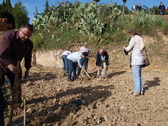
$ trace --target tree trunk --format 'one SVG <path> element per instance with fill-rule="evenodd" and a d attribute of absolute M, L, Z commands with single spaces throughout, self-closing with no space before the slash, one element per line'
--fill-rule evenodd
<path fill-rule="evenodd" d="M 123 14 L 125 14 L 125 6 L 126 2 L 123 2 Z"/>

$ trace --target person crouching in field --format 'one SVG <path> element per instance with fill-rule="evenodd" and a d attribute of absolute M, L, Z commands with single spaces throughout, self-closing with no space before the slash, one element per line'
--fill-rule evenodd
<path fill-rule="evenodd" d="M 96 64 L 98 67 L 97 73 L 97 77 L 99 77 L 101 74 L 101 77 L 107 77 L 107 71 L 109 63 L 109 56 L 107 52 L 105 50 L 101 49 L 100 49 L 96 56 Z"/>
<path fill-rule="evenodd" d="M 67 56 L 71 54 L 71 51 L 70 53 L 69 49 L 65 51 L 64 51 L 61 56 L 63 63 L 63 68 L 68 74 L 68 67 L 67 60 Z"/>
<path fill-rule="evenodd" d="M 88 53 L 88 57 L 83 59 L 82 62 L 81 60 L 82 66 L 83 64 L 86 69 L 87 72 L 88 66 L 89 58 L 91 50 L 87 47 L 87 42 L 84 42 L 84 43 L 82 47 L 80 47 L 80 51 L 81 53 L 86 52 Z M 80 73 L 80 67 L 77 68 L 79 68 L 78 71 L 78 76 Z"/>
<path fill-rule="evenodd" d="M 87 58 L 88 54 L 87 52 L 82 52 L 84 53 L 79 52 L 75 52 L 67 56 L 68 70 L 68 81 L 72 81 L 71 75 L 73 71 L 73 78 L 76 79 L 77 78 L 76 69 L 76 63 L 78 64 L 78 68 L 79 67 L 82 69 L 87 69 L 85 68 L 84 67 L 81 63 L 81 60 L 85 58 Z"/>
<path fill-rule="evenodd" d="M 141 93 L 143 96 L 144 92 L 143 90 L 142 73 L 142 66 L 144 63 L 144 57 L 143 53 L 144 45 L 143 39 L 139 36 L 137 31 L 136 29 L 132 29 L 128 31 L 129 35 L 130 35 L 131 39 L 128 46 L 126 47 L 124 47 L 124 51 L 127 52 L 128 52 L 132 51 L 131 58 L 131 65 L 133 74 L 134 82 L 134 91 L 133 95 L 135 96 L 139 96 Z"/>

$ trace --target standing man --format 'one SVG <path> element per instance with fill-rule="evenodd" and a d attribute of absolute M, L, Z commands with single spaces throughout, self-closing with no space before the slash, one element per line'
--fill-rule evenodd
<path fill-rule="evenodd" d="M 163 3 L 164 2 L 160 2 L 159 8 L 160 14 L 161 15 L 165 15 L 165 9 L 166 9 Z"/>
<path fill-rule="evenodd" d="M 100 74 L 102 77 L 106 77 L 107 75 L 107 71 L 109 63 L 109 56 L 107 52 L 105 50 L 101 49 L 100 50 L 97 54 L 96 57 L 96 64 L 98 67 L 97 75 L 99 78 Z"/>
<path fill-rule="evenodd" d="M 15 21 L 13 15 L 7 12 L 0 12 L 0 38 L 3 36 L 6 30 L 14 29 L 15 27 Z M 0 86 L 0 126 L 4 126 L 4 114 L 5 104 L 5 100 Z M 0 84 L 2 83 L 0 79 Z M 1 39 L 0 42 L 1 44 Z M 1 77 L 1 72 L 0 75 Z"/>
<path fill-rule="evenodd" d="M 88 52 L 88 55 L 90 55 L 90 50 L 87 46 L 87 42 L 84 42 L 83 46 L 81 48 L 80 46 L 80 51 L 81 53 L 86 52 Z"/>
<path fill-rule="evenodd" d="M 84 44 L 81 48 L 80 46 L 80 51 L 81 53 L 86 52 L 88 53 L 88 56 L 90 56 L 90 50 L 87 46 L 87 42 L 84 42 Z M 81 60 L 81 64 L 84 65 L 84 66 L 86 69 L 87 72 L 89 59 L 87 56 L 87 58 L 84 58 Z M 78 76 L 80 73 L 80 68 L 78 66 L 79 70 L 78 71 Z"/>
<path fill-rule="evenodd" d="M 22 61 L 23 57 L 25 60 L 25 67 L 26 69 L 25 74 L 25 78 L 27 77 L 29 73 L 29 69 L 31 68 L 31 62 L 33 45 L 32 41 L 28 38 L 32 35 L 33 29 L 33 27 L 29 24 L 23 24 L 19 30 L 20 31 L 7 32 L 2 38 L 0 44 L 0 85 L 3 85 L 5 78 L 4 80 L 5 75 L 9 78 L 12 86 L 12 90 L 14 87 L 13 88 L 14 83 L 15 75 L 19 73 L 19 81 L 17 85 L 16 86 L 15 95 L 13 101 L 14 99 L 14 103 L 21 103 L 21 67 L 18 67 L 17 64 L 18 61 Z"/>
<path fill-rule="evenodd" d="M 141 3 L 138 3 L 138 11 L 140 12 L 142 9 Z"/>
<path fill-rule="evenodd" d="M 86 52 L 80 53 L 82 52 L 75 52 L 67 56 L 68 70 L 68 81 L 72 81 L 71 75 L 73 71 L 74 79 L 77 78 L 76 69 L 76 63 L 77 63 L 79 68 L 81 69 L 79 70 L 83 69 L 87 69 L 81 64 L 81 60 L 87 57 L 88 55 L 88 53 Z M 79 71 L 78 73 L 80 73 Z"/>

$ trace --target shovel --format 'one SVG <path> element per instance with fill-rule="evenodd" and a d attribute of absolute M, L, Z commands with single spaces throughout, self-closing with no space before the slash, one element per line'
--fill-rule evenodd
<path fill-rule="evenodd" d="M 9 121 L 7 126 L 12 126 L 13 122 L 12 120 L 13 116 L 14 104 L 14 97 L 13 99 L 14 94 L 13 96 L 15 88 L 18 82 L 18 74 L 15 74 L 15 78 L 12 92 L 12 99 L 10 112 L 10 116 Z M 20 61 L 17 62 L 17 67 L 21 66 L 20 65 Z"/>
<path fill-rule="evenodd" d="M 90 76 L 84 68 L 84 71 L 89 79 L 92 78 Z"/>

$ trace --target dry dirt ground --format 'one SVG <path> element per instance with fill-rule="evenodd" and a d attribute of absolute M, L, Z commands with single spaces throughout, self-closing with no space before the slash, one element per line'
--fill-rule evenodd
<path fill-rule="evenodd" d="M 91 78 L 91 80 L 84 76 L 80 76 L 78 79 L 73 82 L 66 82 L 67 77 L 63 75 L 63 71 L 59 69 L 49 68 L 33 67 L 30 74 L 29 78 L 27 80 L 23 80 L 22 88 L 23 90 L 22 95 L 26 97 L 27 103 L 27 125 L 30 126 L 167 126 L 168 124 L 168 68 L 165 66 L 159 66 L 159 68 L 151 64 L 148 68 L 143 68 L 143 78 L 145 91 L 145 95 L 142 95 L 138 97 L 134 97 L 132 94 L 133 88 L 133 84 L 132 71 L 128 66 L 120 68 L 110 66 L 108 72 L 108 78 L 104 79 L 100 78 L 96 78 L 96 73 L 93 69 L 89 71 Z M 77 99 L 83 99 L 86 101 L 86 105 L 78 105 L 71 102 Z M 24 116 L 21 114 L 14 117 L 15 121 L 22 118 Z M 6 120 L 7 121 L 9 117 L 7 115 Z"/>
<path fill-rule="evenodd" d="M 89 68 L 89 73 L 92 79 L 88 79 L 86 76 L 82 75 L 79 78 L 72 82 L 66 82 L 67 76 L 63 75 L 63 70 L 56 68 L 52 68 L 32 67 L 30 74 L 27 80 L 23 80 L 22 89 L 22 96 L 26 97 L 27 103 L 26 107 L 27 111 L 27 126 L 168 126 L 168 62 L 167 41 L 166 43 L 167 37 L 162 38 L 166 42 L 159 46 L 158 45 L 157 41 L 153 43 L 148 43 L 148 53 L 150 58 L 151 64 L 149 67 L 143 68 L 143 80 L 144 84 L 145 94 L 137 97 L 132 96 L 133 90 L 133 81 L 132 72 L 129 66 L 129 57 L 123 55 L 122 48 L 118 49 L 114 49 L 108 50 L 111 58 L 109 67 L 108 72 L 108 78 L 105 79 L 101 78 L 96 78 L 96 74 L 95 65 L 94 59 L 90 59 Z M 87 105 L 78 105 L 71 102 L 77 99 L 84 99 Z M 14 116 L 14 121 L 18 121 L 23 118 L 23 114 Z M 9 114 L 7 114 L 5 119 L 8 123 Z M 147 40 L 150 42 L 151 38 Z"/>

